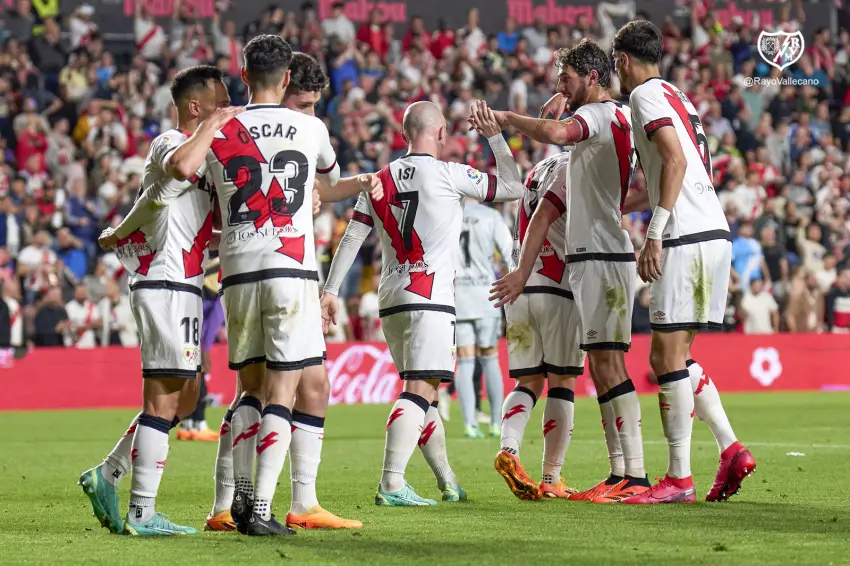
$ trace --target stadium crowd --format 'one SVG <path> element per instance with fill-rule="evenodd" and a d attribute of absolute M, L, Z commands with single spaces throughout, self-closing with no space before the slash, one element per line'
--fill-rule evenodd
<path fill-rule="evenodd" d="M 0 301 L 0 344 L 91 347 L 101 344 L 137 345 L 125 274 L 115 254 L 100 251 L 95 240 L 104 227 L 117 224 L 136 198 L 150 140 L 176 122 L 168 86 L 177 69 L 210 61 L 226 72 L 233 104 L 247 103 L 239 74 L 243 42 L 260 33 L 279 34 L 296 48 L 317 56 L 331 82 L 318 112 L 328 124 L 344 174 L 375 171 L 407 151 L 400 127 L 405 107 L 415 100 L 429 99 L 443 106 L 452 136 L 442 157 L 495 173 L 490 149 L 466 124 L 471 102 L 482 97 L 491 107 L 535 115 L 554 90 L 553 51 L 589 36 L 608 48 L 613 29 L 607 16 L 590 25 L 548 27 L 541 20 L 524 30 L 508 19 L 501 30 L 481 30 L 474 8 L 462 29 L 429 29 L 415 16 L 401 35 L 375 10 L 366 24 L 354 25 L 335 4 L 332 17 L 319 22 L 311 2 L 290 13 L 272 5 L 241 32 L 224 12 L 205 22 L 194 21 L 177 1 L 171 22 L 155 22 L 139 4 L 135 17 L 135 46 L 125 52 L 105 48 L 90 5 L 82 5 L 70 14 L 36 19 L 29 0 L 17 0 L 0 31 L 0 272 L 4 301 Z M 850 331 L 850 31 L 821 30 L 806 39 L 807 50 L 798 63 L 781 73 L 761 60 L 754 43 L 759 32 L 737 21 L 725 28 L 696 0 L 689 25 L 678 27 L 670 17 L 662 23 L 667 45 L 661 72 L 688 94 L 701 115 L 712 151 L 715 187 L 733 232 L 733 272 L 725 331 L 750 333 Z M 329 340 L 381 339 L 374 265 L 381 250 L 373 232 L 341 289 L 349 314 Z M 319 258 L 326 269 L 354 209 L 350 202 L 324 205 L 315 225 Z M 523 172 L 561 148 L 540 145 L 509 131 L 505 134 Z M 639 282 L 632 332 L 649 333 L 648 288 Z M 805 16 L 799 4 L 782 7 L 778 27 L 789 32 L 800 29 Z M 623 224 L 639 250 L 649 214 L 624 216 Z M 807 82 L 806 86 L 752 85 L 751 77 L 791 78 Z M 504 220 L 512 226 L 516 205 L 503 207 Z M 632 190 L 646 189 L 639 169 Z"/>

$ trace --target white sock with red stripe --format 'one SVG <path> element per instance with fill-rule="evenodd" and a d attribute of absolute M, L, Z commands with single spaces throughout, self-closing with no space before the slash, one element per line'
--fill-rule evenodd
<path fill-rule="evenodd" d="M 705 374 L 700 364 L 693 360 L 688 360 L 687 364 L 691 386 L 694 393 L 694 412 L 696 417 L 707 424 L 716 440 L 721 453 L 737 441 L 736 437 L 724 409 L 717 389 L 713 381 Z"/>
<path fill-rule="evenodd" d="M 317 474 L 321 459 L 324 430 L 324 417 L 318 417 L 302 413 L 296 410 L 293 414 L 292 438 L 290 448 L 290 474 L 292 494 L 290 512 L 297 515 L 303 514 L 318 504 L 316 489 Z"/>
<path fill-rule="evenodd" d="M 137 427 L 138 418 L 142 414 L 140 413 L 135 416 L 127 430 L 103 462 L 99 467 L 101 473 L 105 480 L 113 486 L 117 488 L 123 478 L 130 469 L 131 465 L 131 452 L 134 434 Z"/>
<path fill-rule="evenodd" d="M 235 490 L 245 493 L 250 500 L 254 497 L 254 484 L 253 479 L 257 445 L 257 436 L 259 432 L 262 415 L 262 405 L 256 397 L 246 396 L 240 399 L 234 412 L 231 424 L 231 435 L 233 439 L 232 450 L 232 456 L 235 485 Z"/>
<path fill-rule="evenodd" d="M 683 479 L 691 476 L 690 463 L 690 454 L 692 427 L 694 411 L 694 397 L 688 370 L 684 369 L 657 376 L 660 391 L 659 400 L 662 424 L 668 443 L 669 455 L 667 475 L 673 478 Z"/>
<path fill-rule="evenodd" d="M 282 405 L 270 404 L 265 407 L 262 414 L 262 419 L 256 448 L 257 454 L 256 484 L 253 511 L 266 520 L 270 520 L 272 502 L 291 441 L 292 417 L 290 409 Z"/>
<path fill-rule="evenodd" d="M 571 438 L 574 420 L 574 391 L 564 387 L 549 388 L 543 418 L 543 427 L 544 445 L 542 482 L 553 485 L 559 482 L 564 459 Z"/>
<path fill-rule="evenodd" d="M 392 408 L 386 426 L 386 439 L 381 488 L 384 492 L 393 493 L 402 489 L 405 484 L 404 475 L 408 462 L 416 448 L 424 423 L 425 415 L 429 408 L 428 402 L 421 396 L 407 392 L 402 392 Z"/>
<path fill-rule="evenodd" d="M 222 422 L 215 465 L 215 494 L 212 514 L 214 515 L 230 509 L 233 500 L 235 485 L 233 462 L 233 442 L 232 427 L 233 411 L 228 410 Z"/>
<path fill-rule="evenodd" d="M 641 419 L 640 403 L 632 381 L 628 378 L 627 380 L 610 389 L 606 395 L 612 407 L 615 419 L 614 423 L 619 436 L 624 458 L 625 475 L 631 478 L 646 478 L 642 442 Z"/>
<path fill-rule="evenodd" d="M 422 430 L 418 441 L 418 445 L 437 480 L 438 489 L 443 490 L 448 485 L 457 486 L 457 479 L 449 464 L 447 455 L 445 429 L 438 411 L 438 402 L 434 401 L 426 413 Z"/>
<path fill-rule="evenodd" d="M 607 393 L 597 398 L 599 404 L 603 427 L 610 464 L 610 475 L 614 478 L 623 478 L 625 474 L 625 466 L 624 457 L 619 434 L 616 427 L 616 415 L 612 404 L 608 398 Z"/>
<path fill-rule="evenodd" d="M 536 397 L 530 389 L 522 386 L 518 386 L 507 395 L 502 406 L 502 423 L 500 448 L 518 457 L 526 428 L 530 419 L 530 415 L 537 401 Z"/>
<path fill-rule="evenodd" d="M 168 451 L 169 430 L 171 429 L 171 421 L 143 413 L 139 415 L 131 451 L 132 469 L 130 508 L 128 520 L 133 523 L 143 523 L 149 521 L 155 514 L 155 500 L 166 463 Z"/>

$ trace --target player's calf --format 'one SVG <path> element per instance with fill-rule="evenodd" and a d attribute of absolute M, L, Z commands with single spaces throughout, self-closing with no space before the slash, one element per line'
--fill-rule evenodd
<path fill-rule="evenodd" d="M 549 387 L 542 421 L 544 441 L 543 468 L 541 487 L 542 492 L 550 497 L 564 497 L 575 490 L 566 488 L 561 475 L 561 471 L 573 430 L 574 414 L 574 393 L 576 378 L 572 376 L 560 376 L 548 374 Z"/>

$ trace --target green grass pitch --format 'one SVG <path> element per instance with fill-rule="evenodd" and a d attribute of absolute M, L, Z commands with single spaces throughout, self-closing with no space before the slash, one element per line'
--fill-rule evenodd
<path fill-rule="evenodd" d="M 426 564 L 527 565 L 548 564 L 850 564 L 850 489 L 847 478 L 850 455 L 850 393 L 725 395 L 725 405 L 739 438 L 750 447 L 758 462 L 757 474 L 745 481 L 740 494 L 727 503 L 636 507 L 596 505 L 569 501 L 521 502 L 515 499 L 491 465 L 498 448 L 497 439 L 462 440 L 457 405 L 447 426 L 450 459 L 471 500 L 463 504 L 440 504 L 432 508 L 378 508 L 372 503 L 381 468 L 387 406 L 339 406 L 330 409 L 319 477 L 319 498 L 326 508 L 366 523 L 362 531 L 304 532 L 281 539 L 249 539 L 233 533 L 203 533 L 193 537 L 135 539 L 110 534 L 99 526 L 76 482 L 80 472 L 100 462 L 133 417 L 131 411 L 0 413 L 0 560 L 4 564 L 220 564 Z M 201 527 L 211 504 L 215 444 L 177 442 L 174 438 L 158 500 L 159 508 L 177 522 Z M 575 431 L 563 472 L 570 486 L 586 489 L 606 476 L 607 462 L 596 402 L 583 397 L 577 401 Z M 655 397 L 642 397 L 646 462 L 650 477 L 663 475 L 666 454 Z M 715 474 L 718 452 L 705 425 L 694 421 L 693 470 L 699 496 L 703 498 Z M 535 410 L 522 451 L 522 460 L 533 477 L 540 477 L 542 401 Z M 414 454 L 407 477 L 421 495 L 438 498 L 434 480 L 420 453 Z M 286 468 L 277 492 L 276 513 L 282 517 L 288 509 L 289 486 Z M 122 483 L 121 502 L 126 506 L 130 480 Z M 209 413 L 209 421 L 216 424 L 223 411 Z"/>

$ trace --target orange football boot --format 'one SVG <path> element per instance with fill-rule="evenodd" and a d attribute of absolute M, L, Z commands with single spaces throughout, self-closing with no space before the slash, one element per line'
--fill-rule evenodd
<path fill-rule="evenodd" d="M 592 501 L 597 498 L 603 496 L 616 487 L 626 483 L 625 478 L 620 478 L 616 477 L 609 477 L 588 490 L 570 495 L 569 500 L 585 501 Z"/>
<path fill-rule="evenodd" d="M 208 428 L 204 428 L 206 429 L 192 431 L 193 436 L 192 440 L 204 442 L 217 442 L 219 438 L 220 434 L 219 432 Z"/>
<path fill-rule="evenodd" d="M 567 486 L 563 478 L 561 478 L 557 484 L 550 484 L 543 482 L 540 483 L 539 488 L 543 498 L 560 498 L 569 499 L 572 494 L 579 493 L 576 489 Z"/>
<path fill-rule="evenodd" d="M 211 515 L 206 519 L 204 530 L 207 531 L 231 531 L 236 530 L 236 526 L 231 514 L 230 510 L 225 510 L 213 516 Z"/>
<path fill-rule="evenodd" d="M 291 528 L 316 529 L 358 529 L 363 527 L 362 522 L 354 520 L 347 520 L 335 515 L 331 512 L 324 510 L 321 506 L 316 505 L 303 514 L 297 515 L 288 512 L 286 519 L 286 525 Z"/>
<path fill-rule="evenodd" d="M 649 482 L 645 479 L 636 479 L 628 478 L 614 485 L 608 492 L 603 495 L 595 497 L 590 501 L 599 504 L 617 503 L 623 499 L 640 494 L 649 489 Z"/>
<path fill-rule="evenodd" d="M 177 440 L 188 441 L 194 440 L 194 431 L 188 430 L 183 428 L 179 428 L 177 432 Z"/>
<path fill-rule="evenodd" d="M 498 454 L 493 465 L 497 471 L 505 480 L 509 487 L 516 497 L 522 500 L 540 500 L 542 496 L 539 486 L 530 478 L 520 463 L 518 457 L 502 449 Z"/>

